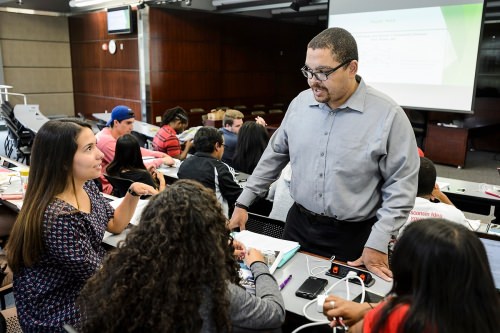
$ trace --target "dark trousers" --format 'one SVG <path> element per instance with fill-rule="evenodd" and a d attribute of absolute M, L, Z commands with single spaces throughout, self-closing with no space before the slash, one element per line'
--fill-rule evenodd
<path fill-rule="evenodd" d="M 337 260 L 346 261 L 350 261 L 358 259 L 361 255 L 372 228 L 377 219 L 374 217 L 368 220 L 359 222 L 348 222 L 328 217 L 317 215 L 306 210 L 295 203 L 288 212 L 283 238 L 299 242 L 301 246 L 301 250 L 326 257 L 330 258 L 333 254 Z"/>

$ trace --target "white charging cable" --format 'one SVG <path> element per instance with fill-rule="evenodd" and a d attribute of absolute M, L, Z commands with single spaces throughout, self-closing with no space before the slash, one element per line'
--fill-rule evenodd
<path fill-rule="evenodd" d="M 292 333 L 296 333 L 303 329 L 308 327 L 322 325 L 331 323 L 327 320 L 319 319 L 312 317 L 307 314 L 307 308 L 316 301 L 317 307 L 318 312 L 322 312 L 322 306 L 329 292 L 334 288 L 340 283 L 344 280 L 346 283 L 347 295 L 346 299 L 349 300 L 349 279 L 355 278 L 359 280 L 362 288 L 360 304 L 364 302 L 366 289 L 365 288 L 364 281 L 353 271 L 349 271 L 347 275 L 343 278 L 336 282 L 321 295 L 305 304 L 302 311 L 304 316 L 314 323 L 309 323 L 301 326 L 295 329 Z M 321 305 L 321 311 L 319 310 Z M 308 267 L 309 270 L 309 264 Z"/>

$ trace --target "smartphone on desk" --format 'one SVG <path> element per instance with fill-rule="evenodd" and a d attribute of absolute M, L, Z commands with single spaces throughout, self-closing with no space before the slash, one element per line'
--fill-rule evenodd
<path fill-rule="evenodd" d="M 322 278 L 318 278 L 313 276 L 309 276 L 301 285 L 296 292 L 296 296 L 308 299 L 313 299 L 317 297 L 324 288 L 328 285 L 328 280 Z"/>

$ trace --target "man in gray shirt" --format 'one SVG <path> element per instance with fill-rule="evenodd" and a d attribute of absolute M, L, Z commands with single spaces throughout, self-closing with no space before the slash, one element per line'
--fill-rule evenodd
<path fill-rule="evenodd" d="M 367 85 L 357 73 L 358 65 L 357 43 L 349 32 L 340 28 L 331 28 L 322 32 L 310 41 L 307 51 L 305 65 L 301 70 L 311 88 L 302 92 L 292 101 L 281 125 L 271 139 L 267 148 L 239 198 L 229 226 L 244 228 L 248 215 L 245 209 L 259 196 L 263 196 L 289 160 L 293 171 L 290 188 L 295 203 L 288 213 L 284 238 L 299 241 L 303 250 L 329 257 L 333 255 L 356 266 L 363 264 L 372 272 L 387 280 L 391 280 L 392 274 L 388 267 L 387 246 L 390 239 L 404 223 L 413 205 L 416 196 L 419 161 L 415 139 L 411 126 L 403 110 L 389 97 Z"/>

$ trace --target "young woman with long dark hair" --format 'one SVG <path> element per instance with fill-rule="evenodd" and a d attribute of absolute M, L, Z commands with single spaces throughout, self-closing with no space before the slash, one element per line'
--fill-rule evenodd
<path fill-rule="evenodd" d="M 148 171 L 143 162 L 139 143 L 135 137 L 131 134 L 126 134 L 117 139 L 114 158 L 108 166 L 106 172 L 108 175 L 132 180 L 132 181 L 144 183 L 149 185 L 160 191 L 165 190 L 165 179 L 162 173 L 151 166 Z"/>
<path fill-rule="evenodd" d="M 266 128 L 254 121 L 248 121 L 243 123 L 239 131 L 235 154 L 233 158 L 232 166 L 237 170 L 251 175 L 268 144 L 269 140 L 269 136 Z"/>
<path fill-rule="evenodd" d="M 136 195 L 157 194 L 156 190 L 150 186 L 139 183 L 133 183 L 130 188 L 132 193 L 126 195 L 121 205 L 115 211 L 103 198 L 93 179 L 100 177 L 103 154 L 96 146 L 96 139 L 89 125 L 78 120 L 64 121 L 52 120 L 43 125 L 36 135 L 33 145 L 28 185 L 22 208 L 14 225 L 6 249 L 8 262 L 14 273 L 14 292 L 19 320 L 24 332 L 63 332 L 63 324 L 79 325 L 80 314 L 75 305 L 75 301 L 86 280 L 100 267 L 105 251 L 102 242 L 105 230 L 119 234 L 128 225 L 139 199 Z"/>
<path fill-rule="evenodd" d="M 484 247 L 476 235 L 463 226 L 440 219 L 427 219 L 410 224 L 396 244 L 392 258 L 393 286 L 386 300 L 364 315 L 364 320 L 350 328 L 348 332 L 381 333 L 406 332 L 404 333 L 440 333 L 473 332 L 491 333 L 498 332 L 500 325 L 500 300 L 495 287 Z M 369 310 L 372 305 L 351 303 L 330 295 L 324 305 L 324 312 L 331 321 L 341 316 L 350 324 L 353 317 L 358 320 L 363 316 L 360 312 Z"/>

